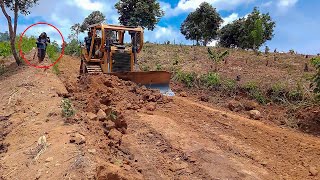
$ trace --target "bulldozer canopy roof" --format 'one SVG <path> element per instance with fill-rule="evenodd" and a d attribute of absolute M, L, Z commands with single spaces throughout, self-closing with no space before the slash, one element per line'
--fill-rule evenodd
<path fill-rule="evenodd" d="M 142 27 L 138 26 L 137 27 L 133 26 L 127 26 L 117 25 L 101 24 L 92 24 L 94 25 L 90 25 L 89 28 L 104 29 L 117 30 L 132 31 L 141 32 L 143 31 Z"/>

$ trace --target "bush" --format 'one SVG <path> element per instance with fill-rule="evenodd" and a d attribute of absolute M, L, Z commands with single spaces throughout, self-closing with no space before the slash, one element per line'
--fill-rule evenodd
<path fill-rule="evenodd" d="M 286 98 L 286 95 L 287 91 L 285 89 L 284 85 L 280 83 L 275 83 L 277 84 L 272 85 L 271 89 L 269 89 L 267 93 L 269 97 L 270 97 L 272 101 L 277 102 L 284 102 Z"/>
<path fill-rule="evenodd" d="M 58 58 L 60 54 L 60 50 L 59 46 L 56 42 L 52 42 L 52 44 L 49 44 L 47 47 L 47 48 L 46 52 L 52 63 L 54 63 Z M 58 64 L 55 64 L 53 67 L 53 72 L 56 74 L 60 74 L 60 70 L 59 69 Z"/>
<path fill-rule="evenodd" d="M 66 98 L 62 100 L 62 113 L 63 117 L 68 117 L 66 118 L 73 116 L 75 114 L 75 110 L 73 108 L 70 100 Z"/>
<path fill-rule="evenodd" d="M 24 53 L 27 53 L 32 50 L 32 49 L 36 47 L 36 41 L 37 41 L 36 37 L 32 36 L 31 37 L 23 36 L 22 40 L 21 49 Z M 16 41 L 16 48 L 18 51 L 18 43 L 20 39 L 20 36 L 17 36 Z"/>
<path fill-rule="evenodd" d="M 2 64 L 0 64 L 0 75 L 2 75 L 7 71 L 4 65 Z"/>
<path fill-rule="evenodd" d="M 10 43 L 8 42 L 0 42 L 0 56 L 2 56 L 6 57 L 12 54 L 11 52 Z"/>
<path fill-rule="evenodd" d="M 157 63 L 156 66 L 156 71 L 161 71 L 162 69 L 162 68 L 161 64 Z"/>
<path fill-rule="evenodd" d="M 193 87 L 194 85 L 194 83 L 196 79 L 196 73 L 192 72 L 192 73 L 189 72 L 177 71 L 174 77 L 174 80 L 184 83 L 187 87 Z"/>
<path fill-rule="evenodd" d="M 30 51 L 35 47 L 36 47 L 36 38 L 33 36 L 30 37 L 24 36 L 22 40 L 21 49 L 23 53 L 26 53 Z M 12 54 L 11 50 L 11 46 L 9 41 L 4 41 L 6 42 L 0 42 L 0 56 L 2 56 L 6 57 Z M 20 36 L 17 36 L 16 39 L 16 47 L 17 51 L 19 51 L 18 47 L 19 39 L 20 41 Z"/>
<path fill-rule="evenodd" d="M 210 71 L 210 73 L 202 75 L 201 77 L 201 81 L 206 87 L 211 88 L 217 88 L 221 85 L 221 81 L 220 77 L 218 73 L 211 73 Z"/>
<path fill-rule="evenodd" d="M 65 46 L 65 50 L 64 51 L 66 55 L 73 55 L 80 56 L 81 52 L 81 48 L 78 42 L 76 42 L 78 41 L 73 39 L 72 41 Z"/>
<path fill-rule="evenodd" d="M 257 101 L 262 104 L 266 104 L 267 102 L 267 101 L 262 92 L 260 91 L 256 82 L 249 82 L 244 85 L 244 90 L 246 91 L 249 96 Z"/>
<path fill-rule="evenodd" d="M 234 95 L 236 93 L 237 89 L 237 83 L 236 81 L 231 79 L 228 79 L 224 81 L 222 85 L 224 91 L 230 95 Z"/>
<path fill-rule="evenodd" d="M 316 58 L 312 58 L 311 61 L 312 65 L 315 67 L 317 72 L 316 73 L 313 77 L 312 80 L 312 84 L 311 84 L 314 89 L 313 91 L 316 95 L 316 96 L 320 101 L 320 57 L 314 57 Z"/>

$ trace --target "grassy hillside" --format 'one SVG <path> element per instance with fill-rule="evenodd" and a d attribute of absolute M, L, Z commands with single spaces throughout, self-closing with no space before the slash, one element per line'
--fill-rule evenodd
<path fill-rule="evenodd" d="M 310 62 L 311 57 L 306 58 L 304 55 L 272 53 L 266 54 L 262 53 L 258 55 L 251 51 L 231 49 L 224 49 L 212 48 L 212 50 L 220 52 L 225 50 L 229 50 L 229 56 L 225 57 L 225 61 L 220 62 L 218 71 L 213 74 L 214 64 L 208 55 L 207 47 L 184 46 L 176 45 L 166 45 L 146 44 L 139 56 L 140 66 L 141 70 L 165 70 L 173 72 L 176 80 L 181 81 L 188 86 L 199 87 L 203 85 L 212 89 L 220 89 L 225 86 L 228 88 L 238 88 L 250 91 L 255 91 L 253 96 L 268 96 L 279 96 L 283 99 L 289 99 L 289 95 L 293 100 L 313 99 L 310 86 L 310 79 L 315 72 Z M 308 71 L 304 71 L 306 66 L 308 66 Z M 203 83 L 200 82 L 207 81 Z"/>

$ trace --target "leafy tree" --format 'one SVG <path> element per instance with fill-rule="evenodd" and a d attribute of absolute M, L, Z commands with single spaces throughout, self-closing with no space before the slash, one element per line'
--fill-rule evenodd
<path fill-rule="evenodd" d="M 254 28 L 251 32 L 251 36 L 253 45 L 253 49 L 256 51 L 258 51 L 259 47 L 263 44 L 263 28 L 261 19 L 257 19 L 254 24 Z"/>
<path fill-rule="evenodd" d="M 30 12 L 29 9 L 33 7 L 33 6 L 37 4 L 38 0 L 0 0 L 0 6 L 3 13 L 7 20 L 10 37 L 10 40 L 11 50 L 17 64 L 20 65 L 21 61 L 16 50 L 15 43 L 16 35 L 19 13 L 23 15 L 27 15 L 31 13 Z M 13 13 L 13 20 L 12 18 L 10 14 L 11 13 L 8 13 L 6 8 L 10 9 Z"/>
<path fill-rule="evenodd" d="M 223 20 L 219 14 L 217 13 L 216 9 L 212 7 L 209 3 L 205 2 L 204 2 L 200 4 L 200 5 L 195 11 L 190 13 L 187 17 L 182 24 L 180 28 L 181 33 L 187 38 L 185 39 L 195 40 L 198 46 L 200 41 L 206 47 L 207 43 L 217 38 L 217 32 Z"/>
<path fill-rule="evenodd" d="M 240 18 L 232 23 L 228 24 L 221 28 L 221 29 L 219 32 L 219 46 L 224 47 L 230 48 L 231 47 L 240 47 L 241 41 L 240 43 L 240 38 L 245 32 L 244 22 L 245 20 L 244 18 Z"/>
<path fill-rule="evenodd" d="M 209 58 L 214 62 L 215 66 L 214 72 L 215 70 L 215 73 L 218 69 L 218 63 L 222 61 L 220 60 L 222 60 L 230 53 L 227 51 L 220 52 L 214 51 L 216 52 L 211 51 L 209 47 L 208 50 Z"/>
<path fill-rule="evenodd" d="M 10 36 L 7 30 L 6 32 L 2 33 L 0 31 L 0 42 L 7 41 L 11 40 L 10 39 Z"/>
<path fill-rule="evenodd" d="M 70 27 L 71 33 L 68 37 L 70 40 L 75 39 L 78 41 L 79 41 L 79 35 L 81 30 L 81 26 L 80 23 L 78 23 L 74 24 L 74 25 Z"/>
<path fill-rule="evenodd" d="M 229 47 L 233 45 L 245 49 L 252 49 L 256 50 L 260 48 L 265 42 L 272 39 L 274 35 L 275 22 L 270 17 L 269 13 L 261 14 L 259 10 L 255 7 L 252 12 L 247 16 L 249 17 L 239 19 L 227 25 L 221 29 L 219 39 L 220 37 L 219 45 L 225 47 Z"/>
<path fill-rule="evenodd" d="M 154 29 L 156 24 L 160 21 L 160 19 L 164 14 L 164 12 L 165 11 L 161 10 L 159 2 L 156 0 L 119 0 L 119 2 L 115 4 L 115 8 L 118 10 L 119 16 L 120 14 L 119 20 L 122 25 L 129 26 L 140 26 L 149 30 L 153 30 Z"/>
<path fill-rule="evenodd" d="M 73 39 L 70 43 L 66 44 L 65 49 L 65 51 L 64 51 L 66 55 L 73 55 L 80 56 L 80 53 L 81 49 L 79 43 L 78 44 L 77 40 Z"/>
<path fill-rule="evenodd" d="M 101 23 L 105 21 L 106 19 L 105 15 L 102 12 L 98 11 L 94 11 L 87 17 L 86 17 L 80 28 L 80 32 L 84 32 L 84 31 L 88 30 L 89 26 L 95 24 Z M 76 29 L 76 26 L 75 27 Z"/>

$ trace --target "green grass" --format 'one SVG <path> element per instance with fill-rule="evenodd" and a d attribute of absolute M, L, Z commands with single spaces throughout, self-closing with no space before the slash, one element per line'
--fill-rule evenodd
<path fill-rule="evenodd" d="M 249 96 L 257 101 L 261 104 L 266 104 L 267 102 L 267 101 L 261 90 L 259 88 L 256 82 L 250 81 L 252 82 L 247 82 L 243 87 L 245 91 L 246 91 Z"/>
<path fill-rule="evenodd" d="M 193 87 L 196 80 L 197 75 L 195 74 L 197 73 L 191 72 L 184 72 L 179 70 L 179 71 L 176 72 L 174 76 L 174 80 L 184 83 L 187 87 Z"/>
<path fill-rule="evenodd" d="M 211 88 L 216 88 L 220 86 L 221 85 L 221 81 L 220 77 L 218 73 L 214 73 L 210 72 L 201 76 L 201 81 L 206 87 Z"/>
<path fill-rule="evenodd" d="M 48 45 L 47 48 L 46 52 L 52 63 L 53 63 L 58 59 L 60 54 L 59 50 L 59 46 L 55 43 L 53 41 L 53 43 Z M 60 74 L 59 66 L 58 63 L 53 66 L 53 72 L 58 75 L 59 74 Z"/>

